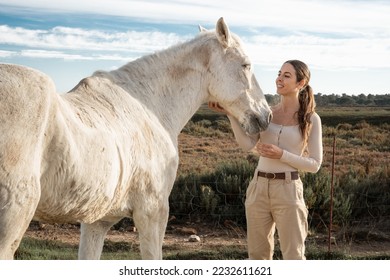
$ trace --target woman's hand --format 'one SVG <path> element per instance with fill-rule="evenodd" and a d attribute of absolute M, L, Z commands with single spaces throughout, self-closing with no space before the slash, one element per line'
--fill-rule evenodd
<path fill-rule="evenodd" d="M 261 156 L 273 159 L 279 159 L 281 158 L 283 154 L 283 150 L 280 148 L 274 145 L 270 144 L 266 144 L 262 143 L 259 141 L 256 145 L 256 149 Z"/>
<path fill-rule="evenodd" d="M 229 112 L 226 110 L 217 102 L 210 101 L 208 104 L 208 107 L 213 110 L 218 112 L 223 113 L 227 115 L 229 115 Z"/>

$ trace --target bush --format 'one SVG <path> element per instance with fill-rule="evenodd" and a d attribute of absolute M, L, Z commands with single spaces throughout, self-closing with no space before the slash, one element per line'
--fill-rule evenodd
<path fill-rule="evenodd" d="M 215 222 L 228 219 L 241 224 L 245 222 L 245 211 L 244 204 L 246 189 L 253 175 L 256 165 L 248 160 L 239 160 L 220 164 L 210 173 L 197 174 L 193 173 L 180 175 L 175 182 L 170 198 L 170 208 L 171 214 L 178 218 L 183 218 L 185 217 L 193 219 L 212 220 Z"/>
<path fill-rule="evenodd" d="M 170 198 L 170 204 L 171 214 L 179 218 L 184 218 L 197 221 L 199 220 L 218 223 L 227 220 L 231 220 L 238 224 L 245 225 L 245 193 L 256 167 L 256 163 L 248 160 L 238 160 L 227 163 L 221 163 L 208 173 L 198 174 L 192 173 L 179 176 L 174 185 Z M 368 174 L 356 172 L 352 169 L 334 180 L 333 211 L 333 224 L 342 227 L 347 227 L 354 221 L 366 218 L 378 220 L 382 217 L 390 216 L 390 206 L 389 173 L 385 168 L 379 173 Z M 308 173 L 301 175 L 304 187 L 304 196 L 309 212 L 308 220 L 310 228 L 318 230 L 324 230 L 328 228 L 330 217 L 330 207 L 331 197 L 330 192 L 331 174 L 322 167 L 317 174 Z"/>
<path fill-rule="evenodd" d="M 189 121 L 183 129 L 182 131 L 188 134 L 196 136 L 205 137 L 224 137 L 226 133 L 232 133 L 231 127 L 229 122 L 226 117 L 224 118 L 219 118 L 214 121 L 213 122 L 207 119 L 204 119 L 196 121 Z"/>
<path fill-rule="evenodd" d="M 353 220 L 359 220 L 368 218 L 372 221 L 378 221 L 383 217 L 390 216 L 390 191 L 389 187 L 390 183 L 389 170 L 386 168 L 383 169 L 371 174 L 365 174 L 358 173 L 352 170 L 348 173 L 341 176 L 338 185 L 338 189 L 347 195 L 351 197 L 351 204 L 352 211 L 351 215 Z"/>
<path fill-rule="evenodd" d="M 321 168 L 316 174 L 310 173 L 306 173 L 301 176 L 304 189 L 304 196 L 305 200 L 309 213 L 308 221 L 310 227 L 321 228 L 328 223 L 329 219 L 330 184 L 331 180 L 331 176 L 325 170 Z"/>

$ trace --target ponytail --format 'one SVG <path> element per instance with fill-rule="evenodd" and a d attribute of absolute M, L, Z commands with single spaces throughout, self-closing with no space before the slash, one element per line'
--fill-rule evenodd
<path fill-rule="evenodd" d="M 307 146 L 308 139 L 312 123 L 311 122 L 311 117 L 315 111 L 315 103 L 313 91 L 309 83 L 311 74 L 307 65 L 301 61 L 297 60 L 290 60 L 285 62 L 290 64 L 295 68 L 297 78 L 297 82 L 303 81 L 304 79 L 305 83 L 299 94 L 299 98 L 298 96 L 300 107 L 298 113 L 298 121 L 301 134 L 304 140 L 304 150 L 306 150 Z"/>
<path fill-rule="evenodd" d="M 311 122 L 311 117 L 313 114 L 315 110 L 315 103 L 313 91 L 310 85 L 306 85 L 301 91 L 299 94 L 299 101 L 300 107 L 298 113 L 298 121 L 301 134 L 304 140 L 304 147 L 306 147 L 312 123 Z"/>

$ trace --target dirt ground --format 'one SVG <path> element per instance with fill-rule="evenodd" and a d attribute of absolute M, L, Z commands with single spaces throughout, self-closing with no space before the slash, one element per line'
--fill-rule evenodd
<path fill-rule="evenodd" d="M 213 228 L 208 225 L 195 225 L 168 225 L 163 245 L 168 247 L 171 245 L 180 246 L 184 249 L 188 249 L 201 247 L 230 246 L 234 245 L 246 249 L 246 236 L 245 231 L 241 228 L 232 226 L 228 224 L 217 229 Z M 372 258 L 376 256 L 385 256 L 390 259 L 390 239 L 386 237 L 370 237 L 370 238 L 364 237 L 356 238 L 352 241 L 344 241 L 336 237 L 332 237 L 331 248 L 331 252 L 338 252 L 355 257 L 360 257 L 369 256 Z M 79 241 L 80 230 L 78 225 L 67 224 L 63 225 L 53 224 L 44 224 L 32 223 L 24 236 L 36 239 L 58 241 L 72 245 L 77 245 Z M 111 229 L 108 233 L 106 239 L 113 242 L 129 242 L 139 246 L 137 230 L 130 226 L 125 229 L 121 228 L 118 230 Z M 318 235 L 310 234 L 307 240 L 307 247 L 316 248 L 323 251 L 328 251 L 328 238 L 327 234 Z M 190 242 L 189 237 L 194 234 L 200 237 L 200 242 Z"/>
<path fill-rule="evenodd" d="M 240 228 L 212 229 L 206 225 L 197 226 L 189 225 L 168 225 L 164 240 L 164 245 L 179 245 L 190 248 L 195 246 L 199 246 L 201 242 L 202 246 L 213 245 L 240 245 L 245 246 L 246 242 L 245 237 L 245 232 Z M 66 244 L 75 245 L 79 244 L 80 229 L 78 225 L 68 224 L 58 225 L 60 224 L 43 224 L 32 222 L 24 236 L 42 240 L 59 241 Z M 129 242 L 138 245 L 138 234 L 135 228 L 131 226 L 125 228 L 116 229 L 110 229 L 105 239 L 114 242 Z M 200 237 L 200 242 L 192 242 L 188 241 L 191 235 L 196 235 Z"/>

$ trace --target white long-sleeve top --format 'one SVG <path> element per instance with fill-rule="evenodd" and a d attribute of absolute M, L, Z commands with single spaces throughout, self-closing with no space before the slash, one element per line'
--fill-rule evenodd
<path fill-rule="evenodd" d="M 306 150 L 304 147 L 304 142 L 298 125 L 287 126 L 271 123 L 267 129 L 259 134 L 255 135 L 247 135 L 241 127 L 239 123 L 234 117 L 228 116 L 237 142 L 242 149 L 248 151 L 253 149 L 258 141 L 264 143 L 276 145 L 283 150 L 283 156 L 279 159 L 272 159 L 260 156 L 257 169 L 266 172 L 274 172 L 272 173 L 291 171 L 297 171 L 297 170 L 314 173 L 318 171 L 321 165 L 323 158 L 322 131 L 321 120 L 318 114 L 314 113 L 311 117 L 312 126 L 310 131 Z"/>

